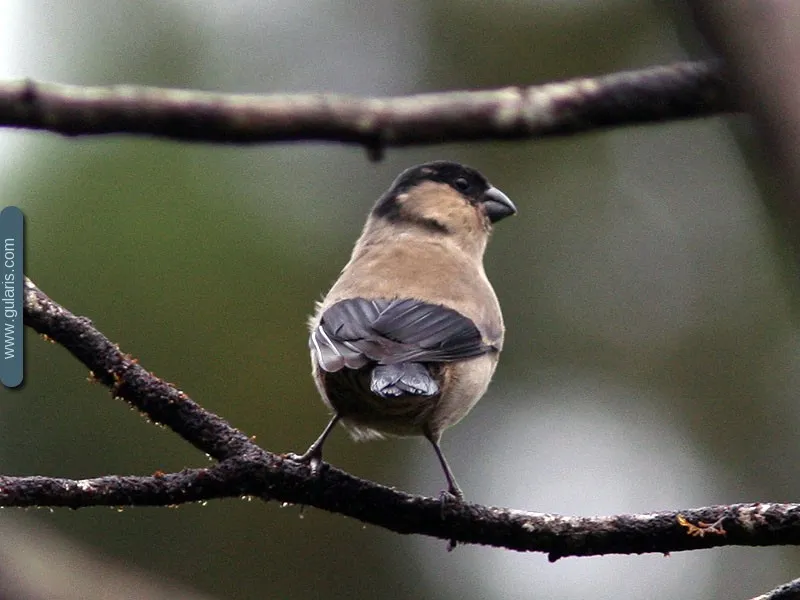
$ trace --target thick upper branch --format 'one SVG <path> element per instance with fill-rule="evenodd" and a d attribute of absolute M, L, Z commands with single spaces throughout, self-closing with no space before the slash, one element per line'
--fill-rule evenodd
<path fill-rule="evenodd" d="M 46 130 L 67 135 L 90 135 L 124 133 L 200 142 L 217 142 L 241 144 L 307 140 L 360 144 L 376 152 L 385 147 L 430 144 L 470 140 L 520 139 L 582 132 L 616 126 L 699 117 L 734 110 L 726 95 L 724 78 L 719 62 L 688 62 L 598 77 L 527 87 L 512 87 L 496 90 L 435 93 L 393 98 L 361 98 L 326 94 L 246 96 L 128 86 L 84 87 L 30 81 L 0 82 L 0 126 Z"/>

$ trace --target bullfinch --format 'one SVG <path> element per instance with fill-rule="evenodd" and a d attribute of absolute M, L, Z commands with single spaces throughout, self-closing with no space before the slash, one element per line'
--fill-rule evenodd
<path fill-rule="evenodd" d="M 323 444 L 337 423 L 341 422 L 354 438 L 364 440 L 393 436 L 423 436 L 431 443 L 446 478 L 449 493 L 459 501 L 464 497 L 439 445 L 443 431 L 461 420 L 485 393 L 496 367 L 504 338 L 504 324 L 498 299 L 484 271 L 483 256 L 494 223 L 517 212 L 513 202 L 476 170 L 454 162 L 436 161 L 415 166 L 401 173 L 373 207 L 350 259 L 309 322 L 313 380 L 333 416 L 323 432 L 303 455 L 288 455 L 295 460 L 308 463 L 316 473 L 321 465 Z"/>

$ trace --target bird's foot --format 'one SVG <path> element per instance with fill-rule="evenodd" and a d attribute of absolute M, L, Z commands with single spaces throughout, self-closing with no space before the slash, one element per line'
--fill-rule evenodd
<path fill-rule="evenodd" d="M 284 455 L 284 458 L 297 462 L 309 465 L 312 475 L 317 476 L 320 472 L 323 464 L 322 459 L 322 454 L 319 448 L 312 447 L 308 451 L 301 455 L 294 453 L 288 453 Z"/>
<path fill-rule="evenodd" d="M 463 491 L 456 485 L 455 485 L 446 490 L 441 490 L 439 497 L 443 511 L 447 504 L 460 504 L 465 502 Z"/>
<path fill-rule="evenodd" d="M 447 507 L 464 503 L 464 496 L 462 491 L 458 487 L 441 491 L 439 496 L 440 504 L 441 518 L 445 520 Z M 453 539 L 448 541 L 447 550 L 449 552 L 453 551 L 457 545 L 457 541 Z"/>

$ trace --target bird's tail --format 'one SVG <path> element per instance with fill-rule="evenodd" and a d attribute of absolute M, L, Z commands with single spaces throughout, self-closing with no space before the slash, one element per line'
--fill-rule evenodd
<path fill-rule="evenodd" d="M 378 365 L 372 371 L 371 375 L 370 388 L 373 393 L 385 398 L 394 398 L 404 395 L 433 396 L 439 393 L 439 385 L 425 365 L 414 362 L 408 362 L 389 365 Z"/>

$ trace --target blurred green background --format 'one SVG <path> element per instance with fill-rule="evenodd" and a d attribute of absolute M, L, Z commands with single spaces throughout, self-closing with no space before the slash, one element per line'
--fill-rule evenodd
<path fill-rule="evenodd" d="M 305 319 L 345 263 L 368 209 L 401 169 L 428 160 L 447 157 L 477 167 L 515 201 L 521 214 L 498 225 L 485 261 L 510 329 L 492 389 L 468 418 L 445 436 L 444 447 L 469 500 L 524 509 L 584 515 L 668 509 L 746 501 L 797 501 L 800 496 L 797 387 L 800 383 L 797 289 L 782 241 L 775 237 L 748 163 L 729 126 L 745 127 L 742 118 L 697 121 L 534 142 L 464 144 L 389 151 L 385 162 L 373 165 L 359 149 L 328 144 L 234 148 L 115 137 L 73 140 L 33 131 L 0 130 L 0 205 L 19 205 L 27 216 L 27 273 L 45 292 L 77 314 L 89 316 L 102 331 L 150 369 L 276 452 L 303 451 L 328 418 L 309 377 Z M 685 59 L 696 44 L 689 24 L 657 2 L 415 0 L 354 3 L 289 0 L 175 1 L 167 2 L 0 0 L 0 75 L 82 84 L 125 83 L 252 93 L 307 91 L 381 95 L 536 83 Z M 461 547 L 449 554 L 443 541 L 392 534 L 339 516 L 258 502 L 226 501 L 168 509 L 3 511 L 0 577 L 50 598 L 419 598 L 750 597 L 798 575 L 800 554 L 788 549 L 723 549 L 683 554 L 560 560 L 479 547 Z M 99 385 L 87 383 L 87 371 L 65 351 L 27 332 L 27 384 L 22 392 L 0 391 L 0 473 L 77 477 L 179 470 L 208 460 L 170 432 L 148 424 Z M 355 444 L 338 430 L 326 448 L 326 460 L 355 474 L 417 493 L 436 495 L 442 487 L 442 475 L 424 439 Z"/>

